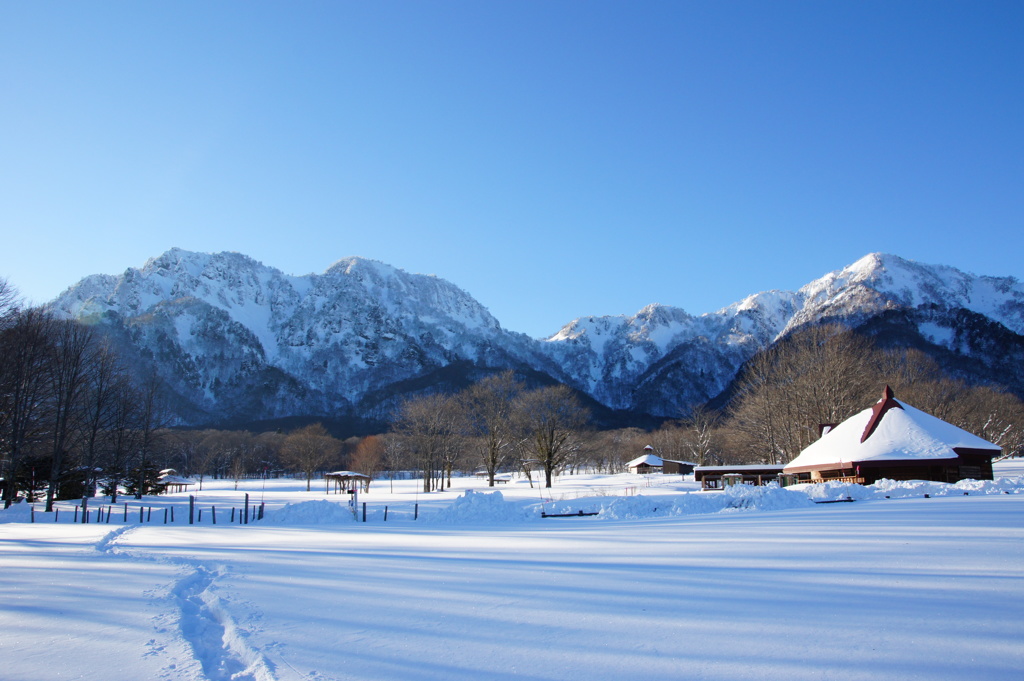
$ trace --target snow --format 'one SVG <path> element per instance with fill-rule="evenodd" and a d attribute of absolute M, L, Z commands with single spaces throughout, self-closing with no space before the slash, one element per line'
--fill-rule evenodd
<path fill-rule="evenodd" d="M 922 336 L 931 342 L 944 347 L 951 348 L 955 339 L 955 330 L 949 327 L 930 322 L 926 322 L 919 325 L 919 330 Z"/>
<path fill-rule="evenodd" d="M 78 678 L 273 681 L 546 679 L 825 679 L 1018 679 L 1024 660 L 1016 629 L 1024 599 L 1024 462 L 997 462 L 997 481 L 943 483 L 883 481 L 874 486 L 818 485 L 791 488 L 738 486 L 721 492 L 700 492 L 690 478 L 675 476 L 563 476 L 545 491 L 516 476 L 496 491 L 477 478 L 456 478 L 450 491 L 423 495 L 415 481 L 376 481 L 368 494 L 367 522 L 351 512 L 345 496 L 305 490 L 305 481 L 287 480 L 207 482 L 196 496 L 203 522 L 187 525 L 188 493 L 143 500 L 154 509 L 152 524 L 137 522 L 137 501 L 130 499 L 129 523 L 116 511 L 111 522 L 76 524 L 65 501 L 58 522 L 21 504 L 0 513 L 0 675 L 6 681 Z M 265 502 L 265 520 L 230 524 L 228 508 L 241 508 L 248 493 L 252 509 Z M 598 511 L 598 516 L 540 518 L 541 507 L 550 514 Z M 162 524 L 162 509 L 174 507 L 176 523 Z M 217 505 L 218 525 L 211 523 L 211 505 Z M 854 503 L 814 504 L 849 497 Z"/>
<path fill-rule="evenodd" d="M 528 366 L 570 384 L 611 409 L 650 409 L 639 394 L 652 391 L 666 397 L 655 415 L 672 416 L 721 392 L 747 359 L 788 332 L 823 319 L 845 319 L 853 323 L 900 302 L 933 306 L 913 314 L 924 332 L 948 348 L 957 308 L 981 313 L 1018 333 L 1024 333 L 1024 287 L 1013 278 L 977 277 L 949 267 L 926 265 L 884 254 L 871 254 L 846 268 L 828 274 L 795 292 L 772 290 L 751 295 L 716 312 L 694 316 L 674 307 L 652 303 L 633 315 L 579 317 L 545 341 L 502 330 L 498 321 L 477 301 L 456 286 L 438 277 L 412 274 L 383 263 L 359 258 L 341 259 L 321 274 L 291 276 L 236 253 L 203 254 L 173 249 L 139 269 L 129 268 L 121 277 L 89 277 L 63 293 L 53 306 L 69 316 L 115 311 L 126 323 L 138 322 L 139 342 L 155 352 L 171 352 L 196 365 L 200 374 L 167 374 L 163 377 L 201 410 L 233 411 L 234 388 L 272 374 L 258 370 L 273 366 L 297 381 L 294 388 L 279 382 L 263 388 L 294 394 L 286 406 L 264 408 L 260 414 L 229 415 L 246 420 L 350 406 L 368 394 L 421 374 L 424 363 L 441 366 L 463 359 L 475 364 Z M 197 298 L 227 315 L 235 324 L 223 325 L 223 317 L 202 305 L 158 305 L 187 298 Z M 164 338 L 162 323 L 180 317 L 179 338 Z M 699 372 L 703 379 L 695 381 L 689 371 L 658 371 L 664 361 Z M 191 336 L 187 317 L 210 332 L 215 326 L 221 331 Z M 984 360 L 987 351 L 963 347 L 953 348 Z M 251 362 L 222 364 L 222 357 L 248 357 Z"/>
<path fill-rule="evenodd" d="M 801 467 L 846 462 L 922 459 L 948 459 L 956 457 L 953 447 L 992 450 L 999 454 L 1000 448 L 966 431 L 900 401 L 903 408 L 891 408 L 886 411 L 874 432 L 863 444 L 860 439 L 872 415 L 872 408 L 865 409 L 837 426 L 806 448 L 786 466 L 787 470 Z"/>
<path fill-rule="evenodd" d="M 318 525 L 325 524 L 329 525 L 355 522 L 354 512 L 346 504 L 325 500 L 311 500 L 302 502 L 291 503 L 278 510 L 269 512 L 260 523 L 266 525 Z"/>
<path fill-rule="evenodd" d="M 653 454 L 644 454 L 626 463 L 625 466 L 628 470 L 641 464 L 645 464 L 658 467 L 663 466 L 663 459 Z"/>

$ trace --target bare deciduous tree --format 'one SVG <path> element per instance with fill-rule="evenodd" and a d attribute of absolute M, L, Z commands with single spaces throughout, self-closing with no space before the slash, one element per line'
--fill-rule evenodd
<path fill-rule="evenodd" d="M 350 466 L 353 471 L 358 472 L 373 478 L 380 472 L 384 459 L 384 443 L 380 437 L 372 435 L 362 439 L 356 447 L 350 462 Z"/>
<path fill-rule="evenodd" d="M 138 465 L 135 486 L 135 498 L 140 499 L 151 491 L 155 482 L 152 478 L 152 458 L 170 420 L 165 403 L 162 384 L 155 372 L 152 372 L 139 390 L 139 401 L 136 413 L 136 422 L 138 430 Z"/>
<path fill-rule="evenodd" d="M 12 504 L 17 494 L 17 480 L 29 448 L 38 438 L 42 427 L 40 418 L 47 393 L 47 370 L 52 339 L 53 319 L 39 308 L 14 312 L 0 333 L 0 427 L 0 443 L 3 447 L 3 496 L 5 509 Z"/>
<path fill-rule="evenodd" d="M 292 432 L 287 436 L 282 444 L 281 455 L 282 460 L 285 464 L 306 474 L 307 491 L 311 490 L 311 481 L 314 474 L 337 454 L 340 448 L 340 442 L 329 434 L 325 428 L 318 422 Z"/>
<path fill-rule="evenodd" d="M 876 352 L 869 341 L 839 326 L 811 326 L 796 333 L 777 345 L 756 355 L 747 363 L 741 376 L 729 423 L 733 446 L 741 449 L 745 459 L 774 464 L 786 463 L 818 437 L 818 424 L 837 423 L 860 410 L 867 399 L 877 391 L 877 373 L 871 369 L 876 362 Z"/>
<path fill-rule="evenodd" d="M 495 475 L 508 461 L 512 455 L 516 438 L 513 411 L 516 399 L 524 390 L 523 383 L 515 379 L 514 372 L 508 371 L 487 377 L 461 393 L 460 400 L 469 436 L 476 438 L 480 461 L 487 474 L 489 486 L 493 487 Z"/>
<path fill-rule="evenodd" d="M 570 388 L 562 384 L 523 393 L 516 401 L 516 413 L 528 443 L 531 454 L 544 470 L 546 487 L 550 488 L 555 474 L 574 453 L 579 443 L 577 436 L 589 423 L 589 415 Z"/>
<path fill-rule="evenodd" d="M 461 450 L 462 427 L 461 422 L 461 412 L 454 397 L 436 394 L 406 400 L 402 405 L 398 417 L 392 426 L 393 432 L 402 435 L 409 452 L 415 456 L 423 475 L 423 491 L 428 492 L 438 489 L 443 485 L 447 467 L 450 482 L 450 469 Z"/>
<path fill-rule="evenodd" d="M 47 362 L 47 429 L 49 433 L 50 466 L 45 511 L 52 512 L 55 498 L 65 470 L 64 466 L 70 450 L 83 431 L 79 427 L 84 399 L 89 383 L 89 373 L 94 367 L 95 339 L 91 330 L 75 322 L 62 321 L 54 323 L 53 341 L 50 345 L 50 355 Z"/>
<path fill-rule="evenodd" d="M 696 405 L 682 423 L 683 428 L 685 445 L 689 451 L 689 460 L 701 466 L 708 465 L 713 461 L 721 462 L 718 428 L 720 415 L 704 405 Z"/>

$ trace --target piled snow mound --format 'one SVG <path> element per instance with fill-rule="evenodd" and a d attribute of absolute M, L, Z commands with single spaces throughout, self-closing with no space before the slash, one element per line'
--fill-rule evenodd
<path fill-rule="evenodd" d="M 1019 494 L 1024 493 L 1024 477 L 1007 477 L 994 480 L 962 480 L 954 484 L 950 484 L 926 481 L 896 481 L 885 479 L 877 481 L 872 487 L 876 489 L 876 498 L 887 495 L 891 498 L 918 497 L 927 494 L 931 496 L 961 496 L 966 492 L 973 495 L 1007 494 Z"/>
<path fill-rule="evenodd" d="M 785 489 L 772 485 L 760 487 L 745 485 L 737 485 L 716 493 L 694 492 L 676 496 L 651 496 L 645 495 L 610 499 L 601 503 L 599 517 L 605 519 L 636 519 L 652 517 L 696 515 L 745 510 L 752 511 L 765 511 L 782 510 L 812 506 L 813 502 L 806 494 Z"/>
<path fill-rule="evenodd" d="M 880 498 L 884 498 L 884 495 L 879 493 L 875 486 L 865 486 L 853 483 L 833 482 L 805 484 L 794 485 L 788 488 L 805 494 L 814 501 L 831 501 L 847 499 L 852 499 L 856 501 Z"/>
<path fill-rule="evenodd" d="M 522 522 L 536 516 L 525 508 L 521 504 L 505 501 L 501 492 L 484 493 L 467 490 L 464 494 L 455 500 L 448 506 L 435 513 L 425 516 L 425 520 L 454 524 L 470 522 Z"/>
<path fill-rule="evenodd" d="M 0 505 L 0 523 L 26 522 L 30 522 L 31 518 L 31 505 L 27 503 L 22 502 L 13 504 L 10 508 L 2 509 L 2 505 Z"/>
<path fill-rule="evenodd" d="M 1005 477 L 990 481 L 962 480 L 953 484 L 922 480 L 898 481 L 883 479 L 869 486 L 856 484 L 835 482 L 797 485 L 789 488 L 799 490 L 815 501 L 824 501 L 850 498 L 854 500 L 863 500 L 922 497 L 926 494 L 932 497 L 972 495 L 1011 494 L 1024 494 L 1024 477 Z"/>
<path fill-rule="evenodd" d="M 272 525 L 320 525 L 352 523 L 355 519 L 352 511 L 347 505 L 325 500 L 313 500 L 297 503 L 291 503 L 276 511 L 268 512 L 261 523 Z"/>

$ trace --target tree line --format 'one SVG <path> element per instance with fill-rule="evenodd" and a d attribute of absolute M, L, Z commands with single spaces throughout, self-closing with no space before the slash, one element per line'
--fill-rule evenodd
<path fill-rule="evenodd" d="M 474 468 L 486 477 L 490 486 L 495 486 L 495 476 L 500 472 L 510 470 L 523 471 L 531 481 L 534 470 L 543 478 L 543 485 L 551 488 L 554 476 L 564 469 L 580 463 L 585 454 L 590 415 L 571 389 L 561 384 L 528 390 L 511 370 L 485 378 L 455 395 L 436 394 L 409 399 L 403 402 L 392 425 L 387 442 L 391 457 L 413 463 L 422 473 L 424 493 L 451 485 L 452 471 Z"/>
<path fill-rule="evenodd" d="M 47 512 L 51 510 L 56 499 L 77 497 L 101 483 L 114 491 L 122 487 L 139 495 L 147 492 L 146 481 L 137 474 L 145 468 L 155 445 L 155 433 L 165 424 L 157 380 L 139 381 L 126 369 L 109 343 L 91 327 L 55 317 L 43 308 L 22 308 L 16 291 L 4 280 L 0 279 L 0 474 L 4 507 L 8 507 L 20 492 L 32 497 L 45 494 Z"/>
<path fill-rule="evenodd" d="M 896 398 L 1002 447 L 1005 453 L 1020 452 L 1024 446 L 1024 405 L 1019 398 L 998 386 L 970 384 L 943 371 L 933 359 L 914 348 L 881 349 L 870 339 L 837 324 L 807 327 L 752 358 L 741 371 L 730 407 L 711 420 L 708 438 L 735 463 L 785 464 L 819 437 L 819 426 L 839 423 L 876 402 L 887 384 L 894 390 Z"/>

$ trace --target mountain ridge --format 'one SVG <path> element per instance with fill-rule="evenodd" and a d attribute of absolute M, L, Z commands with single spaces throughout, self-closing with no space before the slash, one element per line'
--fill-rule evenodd
<path fill-rule="evenodd" d="M 680 308 L 652 303 L 634 314 L 576 318 L 545 339 L 505 330 L 486 308 L 457 285 L 432 275 L 412 274 L 378 261 L 355 257 L 341 258 L 320 274 L 288 275 L 240 253 L 196 253 L 175 248 L 119 275 L 91 275 L 65 290 L 50 306 L 64 316 L 99 321 L 135 352 L 139 361 L 152 363 L 183 406 L 183 421 L 194 423 L 227 418 L 252 419 L 340 413 L 384 419 L 411 384 L 428 390 L 431 375 L 455 381 L 452 367 L 464 367 L 464 375 L 511 369 L 568 384 L 610 410 L 662 417 L 675 415 L 724 391 L 753 354 L 806 324 L 835 320 L 855 328 L 900 311 L 903 334 L 912 325 L 924 343 L 963 356 L 978 355 L 979 337 L 967 344 L 958 334 L 964 311 L 999 325 L 1016 339 L 1024 334 L 1024 289 L 1014 277 L 975 276 L 944 265 L 929 265 L 875 252 L 792 291 L 771 290 L 753 294 L 719 310 L 695 316 Z M 887 333 L 876 323 L 874 333 Z"/>

